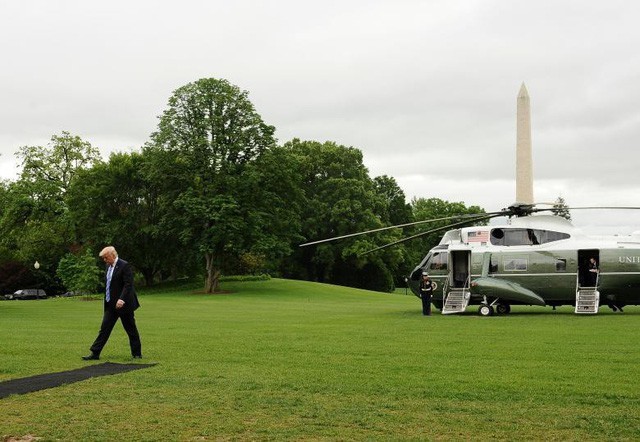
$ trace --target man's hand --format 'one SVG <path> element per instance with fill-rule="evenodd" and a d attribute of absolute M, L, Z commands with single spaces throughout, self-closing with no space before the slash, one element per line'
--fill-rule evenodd
<path fill-rule="evenodd" d="M 118 300 L 116 304 L 116 308 L 119 309 L 123 307 L 125 303 L 122 299 L 118 299 Z"/>

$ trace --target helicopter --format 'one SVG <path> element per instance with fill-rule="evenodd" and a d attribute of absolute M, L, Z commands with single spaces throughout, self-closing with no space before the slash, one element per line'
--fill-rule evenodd
<path fill-rule="evenodd" d="M 588 236 L 561 216 L 538 213 L 555 210 L 551 208 L 539 208 L 534 204 L 515 203 L 502 210 L 488 213 L 435 219 L 381 228 L 303 244 L 305 246 L 395 228 L 449 219 L 458 221 L 442 228 L 430 230 L 373 249 L 365 253 L 374 252 L 429 233 L 446 230 L 438 245 L 431 249 L 405 280 L 414 294 L 419 297 L 420 280 L 423 273 L 428 273 L 434 285 L 432 304 L 445 315 L 465 312 L 471 306 L 477 305 L 480 316 L 503 315 L 510 313 L 512 305 L 552 306 L 573 305 L 577 314 L 597 314 L 601 305 L 609 306 L 613 311 L 623 312 L 624 306 L 640 304 L 640 232 L 622 236 Z M 484 221 L 496 217 L 509 217 L 506 223 L 452 228 Z M 639 207 L 574 207 L 568 209 L 639 209 Z M 596 263 L 597 271 L 594 276 L 591 271 L 590 263 Z"/>
<path fill-rule="evenodd" d="M 573 305 L 577 314 L 597 314 L 601 305 L 607 305 L 614 311 L 623 311 L 624 306 L 640 304 L 640 232 L 623 236 L 593 237 L 584 234 L 563 217 L 552 215 L 535 215 L 533 213 L 551 209 L 537 209 L 530 205 L 514 205 L 493 216 L 507 215 L 512 217 L 509 223 L 487 226 L 466 227 L 447 231 L 438 245 L 428 253 L 411 274 L 407 282 L 414 293 L 418 293 L 420 276 L 424 272 L 428 272 L 437 285 L 432 304 L 444 314 L 461 313 L 470 305 L 479 305 L 479 315 L 508 314 L 512 305 L 527 305 L 550 306 Z M 598 267 L 594 273 L 592 263 Z"/>

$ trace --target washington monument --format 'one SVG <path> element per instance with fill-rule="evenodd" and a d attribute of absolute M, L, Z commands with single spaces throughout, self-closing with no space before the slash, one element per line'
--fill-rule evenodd
<path fill-rule="evenodd" d="M 523 83 L 520 89 L 517 99 L 517 131 L 516 154 L 516 203 L 533 204 L 533 182 L 532 159 L 531 127 L 530 114 L 530 101 L 528 93 L 524 83 Z"/>

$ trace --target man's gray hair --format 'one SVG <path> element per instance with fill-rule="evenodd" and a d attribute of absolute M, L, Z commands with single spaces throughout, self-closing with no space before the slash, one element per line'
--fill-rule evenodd
<path fill-rule="evenodd" d="M 109 255 L 118 256 L 116 249 L 112 246 L 108 246 L 104 248 L 103 248 L 101 252 L 99 253 L 99 257 L 102 257 L 108 254 Z"/>

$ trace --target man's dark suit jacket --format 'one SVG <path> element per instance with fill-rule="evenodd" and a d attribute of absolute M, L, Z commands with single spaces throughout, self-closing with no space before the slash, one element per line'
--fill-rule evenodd
<path fill-rule="evenodd" d="M 118 258 L 112 274 L 110 286 L 110 302 L 105 306 L 116 310 L 116 304 L 118 299 L 122 299 L 125 303 L 123 307 L 119 310 L 124 311 L 135 311 L 140 305 L 134 288 L 133 279 L 133 272 L 130 264 L 122 259 Z"/>

